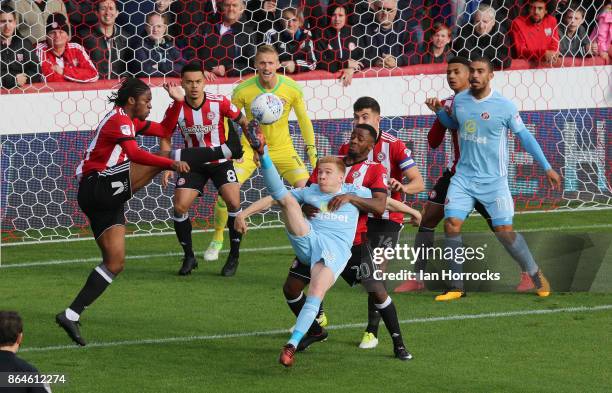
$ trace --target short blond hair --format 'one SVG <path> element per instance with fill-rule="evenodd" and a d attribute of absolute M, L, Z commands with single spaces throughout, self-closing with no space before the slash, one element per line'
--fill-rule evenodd
<path fill-rule="evenodd" d="M 326 164 L 334 164 L 343 175 L 344 175 L 346 168 L 346 166 L 342 158 L 337 156 L 333 156 L 329 155 L 331 156 L 326 156 L 319 159 L 318 160 L 317 165 Z"/>
<path fill-rule="evenodd" d="M 265 45 L 260 45 L 257 49 L 255 56 L 256 57 L 257 57 L 261 54 L 273 54 L 277 56 L 278 58 L 278 53 L 276 49 L 272 45 L 264 44 Z"/>

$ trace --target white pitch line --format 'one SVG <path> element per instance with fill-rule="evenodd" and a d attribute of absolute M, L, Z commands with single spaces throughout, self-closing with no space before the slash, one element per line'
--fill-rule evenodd
<path fill-rule="evenodd" d="M 0 248 L 5 247 L 15 247 L 27 245 L 49 244 L 70 242 L 87 241 L 93 240 L 91 236 L 87 237 L 33 241 L 9 242 L 11 243 L 0 244 Z M 559 210 L 555 211 L 549 210 L 533 210 L 516 212 L 515 215 L 546 213 L 576 213 L 588 211 L 599 211 L 612 210 L 612 207 L 593 207 L 589 208 L 568 210 Z M 151 233 L 127 234 L 126 238 L 148 237 L 157 236 L 174 236 L 175 232 L 154 232 Z M 250 230 L 261 230 L 283 228 L 285 227 L 281 224 L 250 228 Z M 213 232 L 215 229 L 206 229 L 202 230 L 193 230 L 193 233 L 204 233 Z M 542 230 L 564 229 L 567 227 L 555 227 L 553 228 L 542 228 Z M 480 214 L 474 211 L 470 216 L 479 216 Z M 581 226 L 585 228 L 598 227 L 597 224 L 593 226 Z M 607 227 L 612 225 L 603 224 L 601 227 Z"/>
<path fill-rule="evenodd" d="M 36 241 L 25 241 L 0 244 L 0 248 L 5 247 L 12 247 L 28 245 L 50 244 L 70 242 L 87 241 L 91 241 L 94 239 L 90 236 L 85 237 L 71 238 Z M 128 234 L 124 237 L 129 238 L 147 237 L 162 236 L 174 236 L 176 232 L 155 232 L 149 233 Z M 284 228 L 284 225 L 278 224 L 276 225 L 269 225 L 261 227 L 257 227 L 249 228 L 250 231 L 257 230 Z M 193 230 L 192 233 L 206 233 L 213 232 L 215 229 L 201 229 L 197 230 Z"/>
<path fill-rule="evenodd" d="M 100 257 L 92 257 L 90 258 L 86 258 L 63 260 L 39 261 L 22 263 L 12 264 L 0 264 L 0 269 L 29 267 L 42 266 L 67 264 L 76 263 L 86 263 L 100 261 Z M 167 253 L 146 254 L 140 255 L 126 255 L 125 260 L 152 258 L 183 256 L 183 253 L 173 252 L 169 252 Z M 266 247 L 254 248 L 246 248 L 239 250 L 242 252 L 252 252 L 269 251 L 291 249 L 292 247 L 288 245 L 283 246 Z M 220 253 L 228 253 L 228 250 L 221 250 Z M 195 254 L 203 254 L 203 252 Z"/>
<path fill-rule="evenodd" d="M 107 342 L 96 342 L 90 343 L 84 348 L 74 345 L 62 345 L 26 348 L 20 349 L 20 352 L 44 352 L 68 349 L 77 349 L 102 348 L 122 346 L 175 343 L 199 341 L 217 340 L 258 336 L 269 336 L 289 333 L 287 328 L 273 330 L 207 335 L 203 335 L 161 338 L 153 339 L 130 340 Z M 476 314 L 455 315 L 436 317 L 418 318 L 398 321 L 401 324 L 408 324 L 437 322 L 492 318 L 498 318 L 516 316 L 552 314 L 570 312 L 594 312 L 599 311 L 612 310 L 612 304 L 588 307 L 584 306 L 553 309 L 525 310 Z M 326 329 L 331 330 L 340 330 L 363 327 L 364 323 L 351 323 L 345 324 L 328 326 Z"/>

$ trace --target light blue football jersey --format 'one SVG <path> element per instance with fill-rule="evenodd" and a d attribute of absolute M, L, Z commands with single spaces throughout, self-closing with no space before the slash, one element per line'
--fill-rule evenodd
<path fill-rule="evenodd" d="M 329 194 L 321 191 L 318 184 L 312 184 L 308 187 L 290 190 L 299 203 L 306 203 L 319 208 L 320 212 L 310 220 L 310 224 L 319 237 L 323 238 L 334 239 L 343 247 L 351 248 L 355 235 L 359 214 L 359 210 L 353 205 L 349 203 L 345 203 L 336 211 L 330 212 L 327 207 L 327 203 L 336 195 L 351 193 L 363 198 L 371 198 L 371 191 L 367 188 L 343 183 L 340 191 L 335 194 Z"/>
<path fill-rule="evenodd" d="M 457 175 L 468 178 L 474 178 L 484 181 L 490 181 L 507 176 L 509 156 L 507 131 L 510 130 L 518 136 L 524 132 L 529 132 L 526 128 L 514 103 L 496 91 L 492 91 L 490 95 L 480 100 L 475 99 L 469 89 L 456 95 L 452 106 L 451 119 L 459 133 L 460 157 L 456 169 Z"/>

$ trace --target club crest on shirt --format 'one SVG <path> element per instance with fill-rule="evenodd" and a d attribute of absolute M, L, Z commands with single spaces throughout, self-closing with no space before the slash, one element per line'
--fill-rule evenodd
<path fill-rule="evenodd" d="M 207 115 L 207 117 L 209 120 L 213 120 L 215 116 L 215 114 L 211 112 L 210 111 Z"/>
<path fill-rule="evenodd" d="M 477 125 L 476 127 L 476 123 L 474 120 L 470 119 L 465 122 L 463 128 L 466 132 L 470 133 L 474 133 L 476 131 Z"/>
<path fill-rule="evenodd" d="M 354 171 L 352 175 L 354 179 L 358 178 L 360 175 L 361 174 L 357 171 Z"/>
<path fill-rule="evenodd" d="M 131 127 L 128 125 L 121 125 L 120 128 L 122 134 L 128 136 L 132 135 L 131 134 Z"/>
<path fill-rule="evenodd" d="M 544 31 L 546 36 L 551 36 L 552 34 L 552 29 L 550 28 L 545 28 Z"/>
<path fill-rule="evenodd" d="M 383 152 L 379 152 L 377 155 L 377 159 L 380 161 L 384 161 L 386 157 L 384 153 Z"/>
<path fill-rule="evenodd" d="M 73 66 L 76 66 L 74 67 L 78 66 L 79 62 L 78 64 L 78 58 L 77 60 L 76 58 L 72 60 Z"/>
<path fill-rule="evenodd" d="M 484 113 L 480 113 L 482 114 L 480 115 L 483 120 L 489 120 L 490 116 L 488 112 L 482 112 Z"/>

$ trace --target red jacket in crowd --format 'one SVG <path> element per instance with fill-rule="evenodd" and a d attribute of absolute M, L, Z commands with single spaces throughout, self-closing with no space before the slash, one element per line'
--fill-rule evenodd
<path fill-rule="evenodd" d="M 515 57 L 530 60 L 539 60 L 543 57 L 545 52 L 549 50 L 557 52 L 559 49 L 559 37 L 556 18 L 550 15 L 546 15 L 540 23 L 533 23 L 528 16 L 518 16 L 512 23 L 510 32 L 512 36 L 515 53 Z"/>
<path fill-rule="evenodd" d="M 39 43 L 36 50 L 41 63 L 41 71 L 47 82 L 62 82 L 66 81 L 81 82 L 94 82 L 98 80 L 98 73 L 89 56 L 81 45 L 68 42 L 64 52 L 61 56 L 57 56 L 53 49 L 45 43 Z M 63 68 L 63 75 L 56 72 L 53 68 L 56 64 Z"/>

